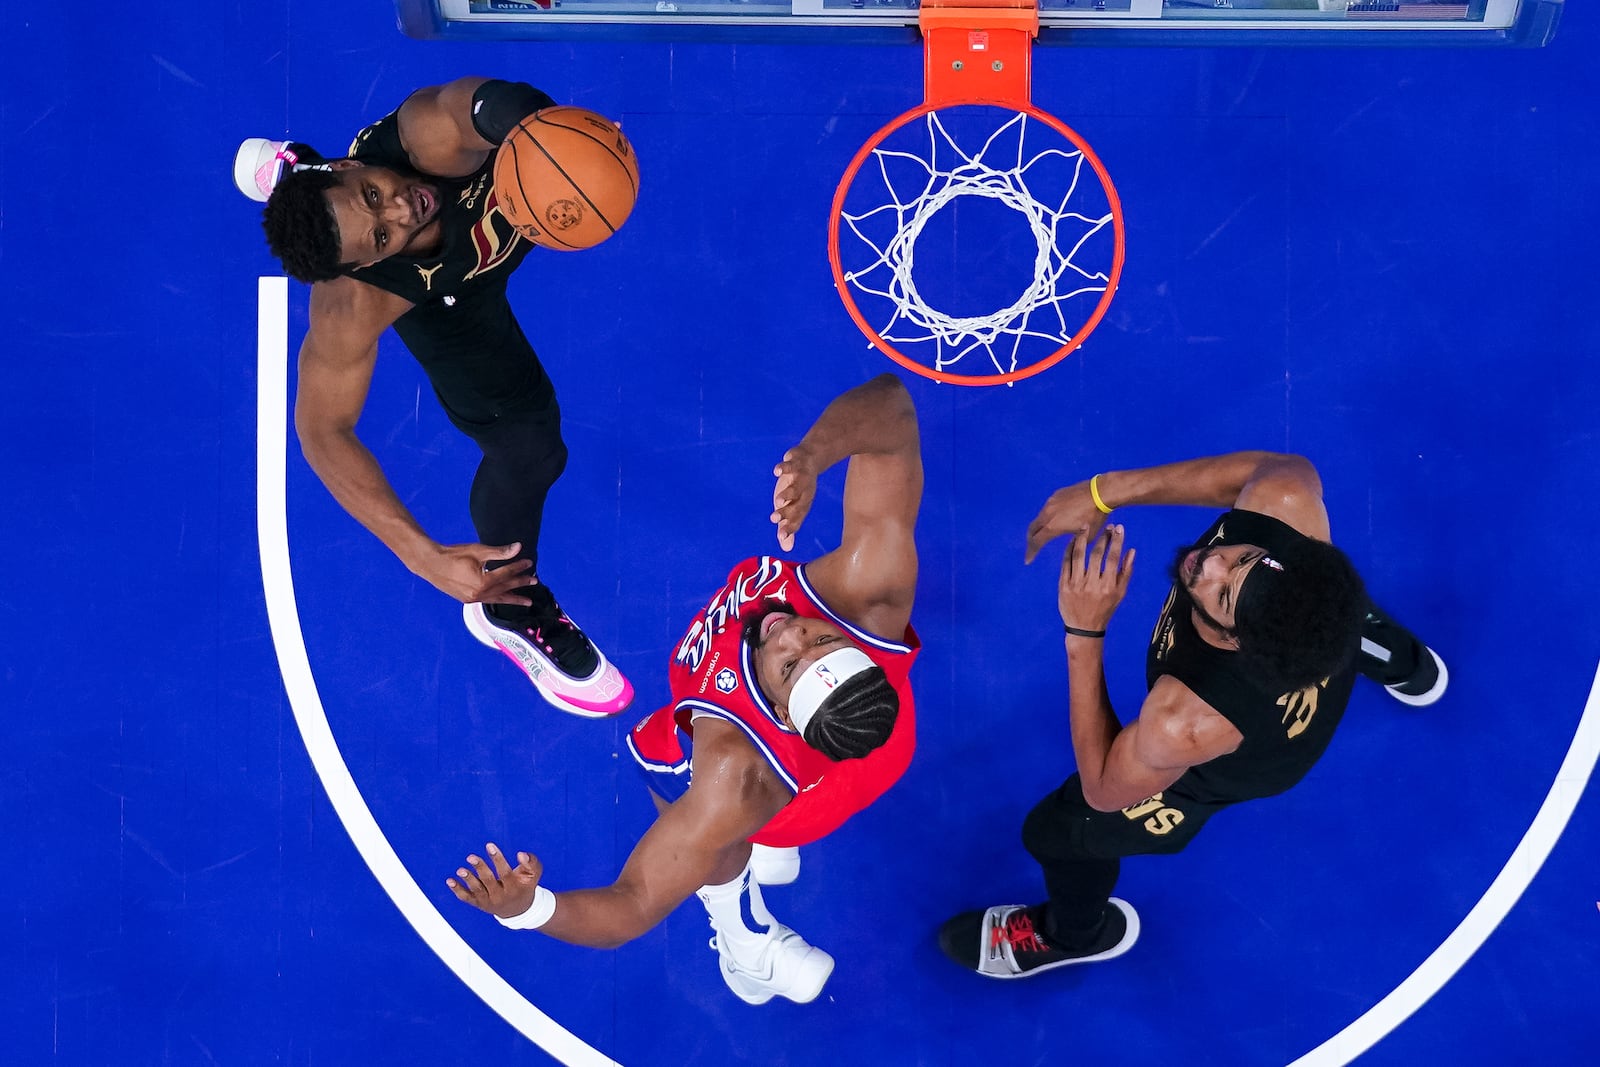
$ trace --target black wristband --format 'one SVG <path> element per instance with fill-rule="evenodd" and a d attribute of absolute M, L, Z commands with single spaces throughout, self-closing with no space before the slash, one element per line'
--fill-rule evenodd
<path fill-rule="evenodd" d="M 1106 634 L 1106 630 L 1091 630 L 1083 629 L 1064 624 L 1065 634 L 1087 638 L 1104 638 Z"/>

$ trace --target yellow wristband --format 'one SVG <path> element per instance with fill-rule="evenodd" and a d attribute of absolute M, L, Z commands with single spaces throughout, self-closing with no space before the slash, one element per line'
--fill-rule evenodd
<path fill-rule="evenodd" d="M 1091 478 L 1089 485 L 1090 492 L 1093 502 L 1098 510 L 1103 514 L 1109 515 L 1114 509 L 1106 505 L 1099 493 L 1097 485 L 1099 474 Z"/>

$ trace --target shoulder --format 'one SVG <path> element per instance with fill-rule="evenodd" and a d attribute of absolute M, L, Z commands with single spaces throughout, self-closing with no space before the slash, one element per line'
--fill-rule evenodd
<path fill-rule="evenodd" d="M 695 723 L 695 739 L 692 758 L 693 772 L 690 788 L 702 802 L 736 807 L 759 819 L 754 825 L 758 829 L 792 798 L 792 794 L 768 762 L 735 725 L 708 716 Z"/>
<path fill-rule="evenodd" d="M 1272 456 L 1243 488 L 1234 505 L 1235 509 L 1266 515 L 1284 523 L 1303 535 L 1320 540 L 1330 540 L 1328 515 L 1324 504 L 1322 483 L 1316 467 L 1305 456 L 1285 454 Z"/>
<path fill-rule="evenodd" d="M 345 322 L 356 323 L 379 321 L 386 327 L 412 306 L 405 298 L 356 278 L 347 275 L 312 284 L 309 319 L 312 326 Z"/>
<path fill-rule="evenodd" d="M 481 167 L 493 148 L 478 136 L 471 122 L 473 93 L 489 79 L 469 76 L 441 85 L 422 88 L 412 93 L 397 111 L 399 139 L 414 166 L 425 174 L 441 177 L 465 177 Z"/>
<path fill-rule="evenodd" d="M 350 345 L 368 346 L 413 305 L 404 298 L 348 276 L 315 283 L 311 287 L 308 339 L 317 347 L 330 346 L 340 348 Z"/>

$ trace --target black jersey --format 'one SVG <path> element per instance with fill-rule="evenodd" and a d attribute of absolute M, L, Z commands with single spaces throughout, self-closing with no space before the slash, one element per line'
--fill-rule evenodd
<path fill-rule="evenodd" d="M 1173 676 L 1239 729 L 1244 738 L 1236 751 L 1187 770 L 1170 790 L 1206 804 L 1226 804 L 1280 793 L 1300 781 L 1326 749 L 1345 710 L 1356 677 L 1355 658 L 1340 672 L 1298 692 L 1278 693 L 1263 689 L 1240 668 L 1238 654 L 1206 644 L 1196 631 L 1189 607 L 1174 587 L 1159 616 L 1147 654 L 1147 685 L 1153 687 L 1160 676 Z M 1277 519 L 1249 511 L 1233 510 L 1220 517 L 1199 541 L 1207 545 L 1253 544 L 1275 553 L 1304 535 Z"/>
<path fill-rule="evenodd" d="M 492 185 L 493 153 L 481 168 L 465 178 L 426 177 L 438 189 L 442 242 L 438 253 L 423 258 L 396 254 L 368 267 L 347 270 L 350 276 L 400 296 L 417 305 L 448 298 L 450 304 L 491 283 L 501 286 L 532 248 L 531 243 L 515 231 L 498 208 Z M 416 171 L 398 135 L 398 110 L 360 131 L 346 154 L 363 163 L 392 167 L 408 173 Z"/>
<path fill-rule="evenodd" d="M 515 412 L 548 412 L 555 403 L 553 386 L 513 314 L 506 294 L 509 277 L 533 247 L 500 213 L 492 187 L 493 155 L 472 175 L 459 179 L 427 177 L 437 187 L 442 235 L 439 251 L 429 258 L 396 254 L 367 267 L 348 270 L 348 276 L 408 299 L 414 305 L 396 320 L 393 328 L 424 369 L 451 419 L 461 428 L 482 427 Z M 347 155 L 362 162 L 415 172 L 399 137 L 397 111 L 360 131 Z"/>

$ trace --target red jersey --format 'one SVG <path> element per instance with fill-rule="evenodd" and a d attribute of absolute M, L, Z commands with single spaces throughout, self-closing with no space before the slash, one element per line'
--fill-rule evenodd
<path fill-rule="evenodd" d="M 694 715 L 711 715 L 734 724 L 794 793 L 794 798 L 750 840 L 774 847 L 801 846 L 825 836 L 882 795 L 907 770 L 915 747 L 915 711 L 908 675 L 921 644 L 910 626 L 897 641 L 866 632 L 828 608 L 808 582 L 804 566 L 764 556 L 741 561 L 691 624 L 675 650 L 670 669 L 671 704 L 640 721 L 628 735 L 629 750 L 644 769 L 681 775 L 689 767 Z M 844 629 L 875 664 L 882 667 L 900 699 L 898 718 L 887 742 L 863 758 L 836 762 L 807 744 L 796 730 L 780 722 L 756 681 L 751 647 L 743 641 L 741 614 L 767 598 L 789 603 L 800 616 L 826 620 Z"/>

